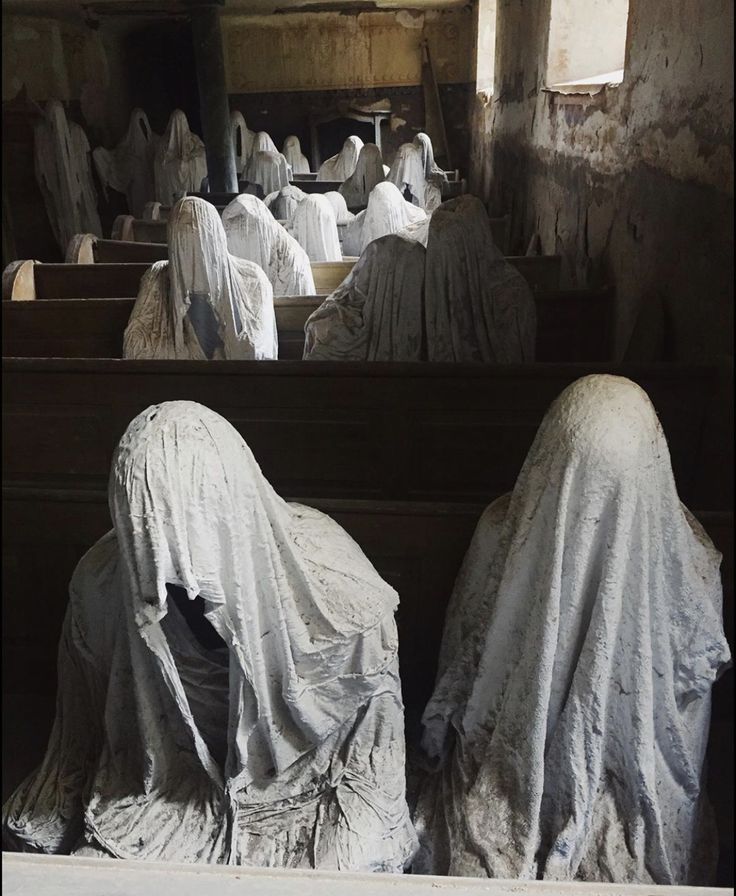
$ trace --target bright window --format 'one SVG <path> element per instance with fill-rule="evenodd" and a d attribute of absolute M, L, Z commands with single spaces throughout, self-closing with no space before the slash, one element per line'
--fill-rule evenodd
<path fill-rule="evenodd" d="M 476 65 L 476 88 L 478 92 L 492 92 L 494 79 L 495 54 L 496 14 L 496 0 L 478 0 L 477 46 Z"/>
<path fill-rule="evenodd" d="M 629 0 L 551 0 L 551 8 L 546 85 L 549 89 L 574 92 L 609 83 L 619 83 L 623 80 Z"/>

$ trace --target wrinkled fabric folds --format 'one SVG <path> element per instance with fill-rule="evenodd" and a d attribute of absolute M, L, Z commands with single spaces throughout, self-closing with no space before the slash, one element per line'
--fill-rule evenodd
<path fill-rule="evenodd" d="M 310 169 L 309 161 L 303 153 L 302 154 L 299 138 L 293 134 L 285 138 L 283 146 L 282 153 L 291 167 L 293 174 L 298 174 L 309 173 Z"/>
<path fill-rule="evenodd" d="M 366 209 L 356 215 L 354 219 L 346 228 L 343 240 L 343 250 L 346 255 L 360 255 L 372 241 L 386 235 L 399 232 L 408 225 L 426 220 L 426 212 L 406 201 L 393 183 L 381 182 L 371 192 Z"/>
<path fill-rule="evenodd" d="M 290 232 L 306 252 L 311 262 L 332 261 L 341 261 L 342 256 L 335 215 L 331 202 L 322 194 L 311 194 L 298 204 L 289 221 L 288 228 Z"/>
<path fill-rule="evenodd" d="M 362 145 L 354 171 L 340 186 L 339 191 L 344 198 L 348 207 L 353 208 L 365 206 L 374 187 L 385 179 L 381 152 L 377 145 L 371 143 Z"/>
<path fill-rule="evenodd" d="M 178 109 L 171 113 L 166 129 L 155 150 L 154 165 L 155 200 L 165 205 L 173 205 L 183 194 L 200 191 L 203 181 L 207 175 L 207 168 L 205 148 L 201 139 L 190 131 L 187 119 L 183 111 Z"/>
<path fill-rule="evenodd" d="M 112 151 L 98 146 L 92 154 L 95 167 L 103 189 L 111 188 L 126 196 L 129 213 L 137 218 L 142 218 L 145 205 L 152 200 L 155 194 L 153 165 L 155 152 L 159 137 L 153 133 L 144 110 L 137 108 L 131 114 L 129 125 L 125 136 Z"/>
<path fill-rule="evenodd" d="M 336 181 L 343 182 L 352 175 L 356 167 L 358 158 L 364 142 L 358 137 L 353 135 L 346 139 L 340 152 L 323 162 L 317 173 L 317 181 Z"/>

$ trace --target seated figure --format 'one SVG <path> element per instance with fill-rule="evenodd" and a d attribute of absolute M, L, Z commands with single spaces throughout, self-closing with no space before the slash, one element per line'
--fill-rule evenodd
<path fill-rule="evenodd" d="M 276 220 L 282 222 L 289 223 L 297 206 L 308 194 L 292 184 L 266 195 L 264 201 Z"/>
<path fill-rule="evenodd" d="M 277 358 L 277 336 L 272 287 L 264 271 L 255 263 L 237 258 L 228 253 L 227 240 L 221 219 L 213 205 L 195 196 L 181 199 L 172 209 L 167 225 L 169 260 L 157 262 L 144 274 L 123 340 L 123 357 L 133 359 L 157 359 L 200 360 L 223 359 L 257 360 Z"/>
<path fill-rule="evenodd" d="M 90 854 L 129 859 L 277 867 L 402 872 L 417 843 L 405 800 L 403 709 L 397 657 L 396 592 L 380 578 L 357 544 L 331 519 L 317 510 L 283 501 L 267 482 L 246 443 L 228 422 L 199 403 L 176 401 L 150 407 L 132 420 L 113 457 L 108 497 L 114 528 L 83 556 L 73 576 L 59 650 L 59 683 L 56 718 L 44 760 L 3 806 L 3 848 L 61 854 Z"/>
<path fill-rule="evenodd" d="M 703 823 L 709 815 L 702 774 L 708 735 L 712 684 L 730 658 L 721 617 L 720 556 L 703 529 L 679 501 L 665 437 L 648 396 L 633 382 L 608 374 L 578 379 L 555 400 L 543 420 L 512 493 L 493 502 L 481 517 L 448 605 L 435 689 L 423 715 L 423 747 L 438 768 L 424 780 L 414 817 L 422 846 L 412 870 L 427 873 L 508 878 L 669 884 L 706 883 L 714 838 Z"/>
<path fill-rule="evenodd" d="M 389 235 L 374 241 L 369 245 L 344 281 L 308 319 L 305 325 L 305 360 L 417 361 L 422 360 L 422 302 L 425 250 L 421 244 L 395 235 Z"/>
<path fill-rule="evenodd" d="M 429 361 L 505 363 L 533 362 L 536 337 L 536 308 L 533 295 L 525 279 L 494 245 L 488 216 L 482 202 L 476 197 L 467 195 L 445 202 L 432 214 L 426 235 L 425 320 Z"/>
<path fill-rule="evenodd" d="M 340 244 L 335 213 L 329 200 L 323 194 L 311 194 L 298 204 L 288 224 L 289 231 L 306 252 L 311 262 L 342 261 L 342 252 Z"/>
<path fill-rule="evenodd" d="M 282 153 L 290 166 L 293 174 L 298 174 L 309 173 L 310 169 L 309 162 L 305 155 L 302 153 L 299 138 L 293 134 L 285 138 Z"/>
<path fill-rule="evenodd" d="M 368 203 L 368 199 L 374 187 L 385 179 L 381 152 L 377 145 L 369 143 L 362 146 L 354 172 L 341 184 L 339 191 L 345 199 L 346 203 L 349 208 L 363 207 Z"/>
<path fill-rule="evenodd" d="M 248 162 L 251 156 L 256 138 L 256 134 L 248 129 L 245 119 L 241 112 L 237 111 L 231 111 L 230 122 L 233 146 L 236 162 L 236 170 L 239 178 L 244 178 Z"/>
<path fill-rule="evenodd" d="M 343 182 L 352 175 L 356 167 L 358 159 L 363 143 L 359 137 L 352 135 L 345 140 L 343 147 L 339 153 L 323 162 L 318 171 L 317 176 L 317 181 L 336 181 Z"/>
<path fill-rule="evenodd" d="M 381 182 L 374 187 L 370 195 L 366 209 L 358 213 L 345 229 L 343 240 L 343 254 L 360 256 L 368 244 L 374 240 L 392 233 L 396 233 L 411 224 L 426 220 L 426 212 L 404 199 L 396 186 L 389 182 Z"/>
<path fill-rule="evenodd" d="M 154 169 L 155 197 L 148 197 L 166 205 L 172 205 L 183 193 L 200 191 L 203 179 L 207 176 L 207 168 L 205 148 L 200 138 L 190 131 L 185 113 L 178 109 L 171 113 L 165 132 L 157 144 L 154 157 Z"/>
<path fill-rule="evenodd" d="M 397 187 L 403 196 L 407 196 L 413 204 L 429 212 L 433 211 L 441 201 L 441 194 L 439 188 L 428 182 L 425 173 L 425 151 L 421 143 L 405 143 L 399 147 L 386 179 Z"/>
<path fill-rule="evenodd" d="M 146 113 L 141 108 L 135 108 L 131 114 L 127 131 L 120 143 L 111 151 L 99 145 L 92 153 L 95 168 L 104 194 L 107 199 L 107 187 L 111 188 L 126 196 L 129 213 L 136 218 L 143 218 L 144 208 L 155 194 L 153 168 L 155 150 L 159 138 L 151 129 Z"/>
<path fill-rule="evenodd" d="M 258 264 L 265 272 L 271 284 L 275 296 L 315 295 L 315 289 L 310 262 L 306 252 L 273 216 L 263 201 L 252 195 L 241 194 L 223 210 L 222 220 L 227 239 L 228 250 L 231 255 Z"/>
<path fill-rule="evenodd" d="M 337 227 L 345 226 L 354 220 L 355 216 L 348 208 L 344 198 L 338 191 L 329 191 L 323 194 L 330 202 L 335 212 Z"/>
<path fill-rule="evenodd" d="M 261 150 L 255 150 L 248 164 L 248 182 L 258 184 L 264 190 L 264 195 L 268 195 L 288 186 L 290 173 L 287 161 L 281 153 Z"/>
<path fill-rule="evenodd" d="M 424 208 L 429 212 L 433 211 L 442 201 L 442 186 L 448 183 L 447 174 L 435 163 L 432 143 L 430 137 L 425 133 L 419 132 L 412 141 L 414 146 L 419 149 L 423 165 L 425 180 L 425 197 Z"/>

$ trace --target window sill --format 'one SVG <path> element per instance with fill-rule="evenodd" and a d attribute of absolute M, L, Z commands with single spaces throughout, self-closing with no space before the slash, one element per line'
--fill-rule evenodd
<path fill-rule="evenodd" d="M 607 83 L 605 84 L 577 85 L 565 85 L 559 84 L 552 87 L 543 87 L 542 92 L 550 95 L 552 104 L 561 106 L 568 105 L 574 105 L 583 106 L 600 104 L 606 97 L 609 90 L 614 90 L 621 86 L 621 83 Z"/>

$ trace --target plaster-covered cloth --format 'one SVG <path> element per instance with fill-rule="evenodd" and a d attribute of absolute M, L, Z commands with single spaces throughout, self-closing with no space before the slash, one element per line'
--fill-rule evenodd
<path fill-rule="evenodd" d="M 365 206 L 374 187 L 385 179 L 381 152 L 377 145 L 369 143 L 362 147 L 353 173 L 341 184 L 339 191 L 345 199 L 347 205 L 351 208 L 361 207 Z"/>
<path fill-rule="evenodd" d="M 285 138 L 283 146 L 282 153 L 291 167 L 293 174 L 298 174 L 309 173 L 310 169 L 309 161 L 303 153 L 302 154 L 299 138 L 293 134 Z"/>
<path fill-rule="evenodd" d="M 428 361 L 472 361 L 494 363 L 533 362 L 536 336 L 536 311 L 533 295 L 526 281 L 494 245 L 488 216 L 481 201 L 475 197 L 467 195 L 445 202 L 432 214 L 428 230 L 425 290 L 425 305 Z"/>
<path fill-rule="evenodd" d="M 408 189 L 412 203 L 431 212 L 441 201 L 441 196 L 438 189 L 432 191 L 425 175 L 425 165 L 422 147 L 413 143 L 405 143 L 399 147 L 386 179 L 397 187 L 403 196 Z"/>
<path fill-rule="evenodd" d="M 155 197 L 151 197 L 165 205 L 173 205 L 181 194 L 191 192 L 198 192 L 207 173 L 205 148 L 201 139 L 190 131 L 187 119 L 183 111 L 177 109 L 172 112 L 163 136 L 159 141 L 155 151 L 154 162 Z"/>
<path fill-rule="evenodd" d="M 422 359 L 422 300 L 425 250 L 421 245 L 393 234 L 379 239 L 370 244 L 343 282 L 308 319 L 305 325 L 305 360 L 418 361 Z"/>
<path fill-rule="evenodd" d="M 419 132 L 412 141 L 415 147 L 419 149 L 422 159 L 426 184 L 425 189 L 425 198 L 424 207 L 429 212 L 433 211 L 442 201 L 442 188 L 448 181 L 447 175 L 435 162 L 433 148 L 430 137 L 425 132 Z"/>
<path fill-rule="evenodd" d="M 305 251 L 274 217 L 263 201 L 253 195 L 243 194 L 235 198 L 223 211 L 222 220 L 227 239 L 228 250 L 231 255 L 256 263 L 264 270 L 272 286 L 274 296 L 314 295 L 316 291 L 309 259 Z"/>
<path fill-rule="evenodd" d="M 441 764 L 419 798 L 416 821 L 423 846 L 414 870 L 456 875 L 669 884 L 704 883 L 715 838 L 700 826 L 708 815 L 703 768 L 709 725 L 711 686 L 730 658 L 721 617 L 720 556 L 702 528 L 679 501 L 665 437 L 648 397 L 635 383 L 620 377 L 594 375 L 577 380 L 560 395 L 546 414 L 511 495 L 492 503 L 480 520 L 448 606 L 436 687 L 423 716 L 425 750 Z"/>
<path fill-rule="evenodd" d="M 218 360 L 223 359 L 264 360 L 277 358 L 277 335 L 272 288 L 264 271 L 255 263 L 236 258 L 228 253 L 227 240 L 221 219 L 213 205 L 195 196 L 181 199 L 172 209 L 168 223 L 169 260 L 155 263 L 142 278 L 137 299 L 124 335 L 123 357 L 134 359 Z"/>
<path fill-rule="evenodd" d="M 266 195 L 264 202 L 271 212 L 276 220 L 283 221 L 290 221 L 296 208 L 301 201 L 306 198 L 307 194 L 296 186 L 291 184 L 278 190 Z"/>
<path fill-rule="evenodd" d="M 360 255 L 370 242 L 388 234 L 396 233 L 411 223 L 424 221 L 427 217 L 424 211 L 404 199 L 396 186 L 389 182 L 381 182 L 375 186 L 370 195 L 366 209 L 358 214 L 346 229 L 343 239 L 343 250 L 346 255 Z"/>
<path fill-rule="evenodd" d="M 255 157 L 258 152 L 266 152 L 280 154 L 278 149 L 268 133 L 262 131 L 255 134 L 253 143 L 245 171 L 246 178 L 250 183 L 254 182 L 252 176 L 255 170 Z"/>
<path fill-rule="evenodd" d="M 415 838 L 405 801 L 403 710 L 398 669 L 395 590 L 383 582 L 355 542 L 330 517 L 310 508 L 284 502 L 268 484 L 244 440 L 228 422 L 202 405 L 180 400 L 150 407 L 132 421 L 114 453 L 108 497 L 114 528 L 83 557 L 74 573 L 59 652 L 59 685 L 56 720 L 43 764 L 10 798 L 3 811 L 4 838 L 22 849 L 69 853 L 81 832 L 89 843 L 118 858 L 281 867 L 316 867 L 400 872 L 414 850 Z M 224 646 L 205 648 L 196 640 L 167 585 L 177 587 L 183 600 L 197 600 Z"/>
<path fill-rule="evenodd" d="M 248 166 L 248 182 L 260 185 L 266 195 L 276 192 L 289 185 L 289 170 L 287 161 L 281 153 L 261 150 L 254 152 Z"/>
<path fill-rule="evenodd" d="M 320 167 L 317 174 L 317 181 L 336 181 L 343 182 L 354 173 L 363 143 L 359 137 L 353 135 L 346 139 L 340 152 L 326 160 Z"/>
<path fill-rule="evenodd" d="M 234 152 L 236 161 L 236 167 L 237 173 L 240 178 L 244 177 L 248 162 L 252 154 L 256 136 L 255 132 L 248 129 L 245 119 L 242 113 L 238 111 L 231 112 L 230 121 Z"/>
<path fill-rule="evenodd" d="M 75 123 L 67 120 L 63 105 L 58 100 L 52 99 L 46 103 L 43 119 L 34 127 L 34 165 L 36 178 L 43 196 L 50 224 L 55 238 L 60 248 L 65 253 L 70 240 L 78 233 L 92 233 L 100 238 L 103 234 L 96 204 L 96 195 L 92 179 L 90 160 L 89 144 L 82 128 Z"/>
<path fill-rule="evenodd" d="M 338 226 L 345 226 L 354 220 L 355 216 L 348 208 L 344 198 L 338 191 L 328 191 L 325 196 L 331 204 L 336 217 L 336 222 Z"/>
<path fill-rule="evenodd" d="M 323 194 L 310 194 L 297 206 L 289 222 L 288 229 L 298 242 L 304 249 L 312 262 L 331 261 L 342 261 L 342 256 L 335 215 L 331 203 Z"/>
<path fill-rule="evenodd" d="M 136 218 L 142 218 L 145 205 L 153 200 L 155 192 L 153 171 L 154 157 L 158 136 L 152 132 L 146 113 L 137 107 L 131 114 L 129 125 L 125 136 L 112 151 L 98 146 L 92 153 L 94 164 L 104 192 L 108 187 L 126 195 L 129 213 Z"/>

